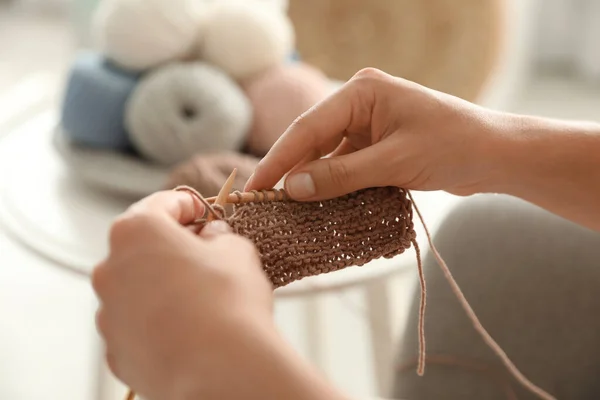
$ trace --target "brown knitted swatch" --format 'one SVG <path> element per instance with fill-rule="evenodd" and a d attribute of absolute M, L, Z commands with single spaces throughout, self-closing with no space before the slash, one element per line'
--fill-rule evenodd
<path fill-rule="evenodd" d="M 351 266 L 361 266 L 379 257 L 392 258 L 410 248 L 416 237 L 412 220 L 412 206 L 405 190 L 388 187 L 361 190 L 336 199 L 319 202 L 294 202 L 286 200 L 283 192 L 275 192 L 281 197 L 274 201 L 265 201 L 266 195 L 255 192 L 256 201 L 236 204 L 232 215 L 227 220 L 235 232 L 251 240 L 256 246 L 261 256 L 264 270 L 275 288 L 283 286 L 300 279 L 339 270 Z"/>

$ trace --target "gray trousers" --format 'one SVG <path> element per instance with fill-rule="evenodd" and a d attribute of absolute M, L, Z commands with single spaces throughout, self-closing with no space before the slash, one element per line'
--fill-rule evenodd
<path fill-rule="evenodd" d="M 479 195 L 466 199 L 449 215 L 435 235 L 434 242 L 483 325 L 526 377 L 559 399 L 600 399 L 600 234 L 576 225 L 520 200 L 502 195 Z M 428 291 L 425 325 L 428 355 L 443 361 L 448 356 L 469 366 L 453 366 L 431 363 L 427 365 L 424 377 L 417 377 L 415 365 L 395 371 L 394 397 L 409 400 L 434 400 L 507 399 L 507 379 L 518 399 L 536 399 L 506 374 L 506 369 L 480 338 L 452 293 L 433 257 L 429 253 L 424 260 Z M 406 333 L 400 345 L 397 362 L 401 364 L 412 361 L 417 354 L 417 325 L 418 290 L 415 296 Z M 478 370 L 480 366 L 491 367 L 495 373 Z M 556 196 L 569 196 L 557 189 Z"/>

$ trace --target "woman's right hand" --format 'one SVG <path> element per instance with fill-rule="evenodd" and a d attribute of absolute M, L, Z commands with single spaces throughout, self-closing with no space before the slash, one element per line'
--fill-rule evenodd
<path fill-rule="evenodd" d="M 246 186 L 246 190 L 271 188 L 283 177 L 290 172 L 285 182 L 286 191 L 297 200 L 320 200 L 336 197 L 360 189 L 376 186 L 394 186 L 418 190 L 442 190 L 461 195 L 475 194 L 483 183 L 490 178 L 498 164 L 494 158 L 495 138 L 500 137 L 507 117 L 460 99 L 387 74 L 375 69 L 365 69 L 358 73 L 334 94 L 299 117 L 288 129 L 261 162 Z"/>

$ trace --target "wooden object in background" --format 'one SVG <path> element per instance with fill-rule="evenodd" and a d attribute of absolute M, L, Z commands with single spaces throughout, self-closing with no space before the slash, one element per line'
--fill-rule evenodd
<path fill-rule="evenodd" d="M 289 14 L 295 26 L 298 50 L 303 60 L 320 68 L 333 79 L 348 80 L 361 68 L 372 67 L 472 101 L 476 101 L 497 62 L 503 36 L 504 0 L 289 0 Z"/>

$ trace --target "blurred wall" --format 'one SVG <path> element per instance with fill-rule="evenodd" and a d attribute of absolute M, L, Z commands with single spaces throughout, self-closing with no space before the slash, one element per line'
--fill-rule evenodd
<path fill-rule="evenodd" d="M 542 69 L 551 69 L 569 73 L 584 78 L 600 82 L 600 0 L 543 0 L 537 20 L 535 61 L 537 66 Z"/>
<path fill-rule="evenodd" d="M 504 30 L 505 36 L 501 55 L 495 72 L 489 82 L 479 103 L 492 108 L 505 110 L 509 109 L 511 105 L 520 94 L 532 74 L 532 51 L 536 25 L 535 22 L 541 3 L 546 0 L 505 0 Z"/>

